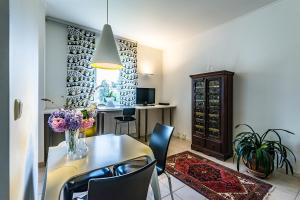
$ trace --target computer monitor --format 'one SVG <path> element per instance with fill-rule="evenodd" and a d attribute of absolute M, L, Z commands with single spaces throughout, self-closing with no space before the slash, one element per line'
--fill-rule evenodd
<path fill-rule="evenodd" d="M 155 104 L 155 88 L 137 88 L 136 91 L 136 104 L 148 105 L 149 104 Z"/>

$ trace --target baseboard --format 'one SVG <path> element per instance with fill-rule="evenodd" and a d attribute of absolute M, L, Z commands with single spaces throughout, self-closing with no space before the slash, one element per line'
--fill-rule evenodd
<path fill-rule="evenodd" d="M 294 172 L 294 176 L 298 178 L 300 178 L 300 173 L 296 172 L 298 173 Z"/>
<path fill-rule="evenodd" d="M 173 137 L 183 140 L 190 142 L 191 142 L 191 138 L 186 138 L 188 137 L 183 138 L 179 136 L 181 135 L 177 134 L 174 134 Z"/>

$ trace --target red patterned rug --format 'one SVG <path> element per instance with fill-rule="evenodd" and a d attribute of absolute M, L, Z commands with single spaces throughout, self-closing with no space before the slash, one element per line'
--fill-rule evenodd
<path fill-rule="evenodd" d="M 269 192 L 272 187 L 272 185 L 233 170 L 190 152 L 186 151 L 181 153 L 170 156 L 167 160 L 167 166 L 166 168 L 168 172 L 209 199 L 212 200 L 263 200 L 267 196 Z"/>

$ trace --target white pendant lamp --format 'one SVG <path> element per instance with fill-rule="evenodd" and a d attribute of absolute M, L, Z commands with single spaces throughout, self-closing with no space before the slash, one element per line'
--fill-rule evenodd
<path fill-rule="evenodd" d="M 96 50 L 91 63 L 91 67 L 96 68 L 112 70 L 119 70 L 123 68 L 122 63 L 121 63 L 117 48 L 113 34 L 111 27 L 108 23 L 108 0 L 107 1 L 107 22 L 103 27 L 100 40 L 96 47 Z"/>

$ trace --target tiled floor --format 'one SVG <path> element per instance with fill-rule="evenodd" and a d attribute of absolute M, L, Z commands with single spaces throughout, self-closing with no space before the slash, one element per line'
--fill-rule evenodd
<path fill-rule="evenodd" d="M 265 181 L 275 186 L 269 197 L 270 200 L 300 200 L 300 178 L 295 176 L 285 175 L 283 171 L 278 170 L 272 177 Z M 192 150 L 190 148 L 190 142 L 176 138 L 172 138 L 170 145 L 168 154 L 171 155 L 184 151 L 188 150 L 207 158 L 213 161 L 221 164 L 232 169 L 236 169 L 235 165 L 232 161 L 232 159 L 230 159 L 225 162 L 220 161 L 214 158 Z M 177 179 L 172 176 L 172 183 L 174 198 L 176 200 L 201 200 L 206 198 Z M 171 199 L 167 179 L 165 175 L 161 175 L 159 178 L 159 182 L 162 196 L 163 200 L 167 200 Z M 40 195 L 42 184 L 42 178 L 44 173 L 44 169 L 40 167 L 39 174 L 39 193 Z M 149 189 L 148 199 L 151 200 L 153 199 L 153 195 L 151 189 Z M 246 167 L 241 167 L 241 172 L 250 175 L 246 171 Z"/>

